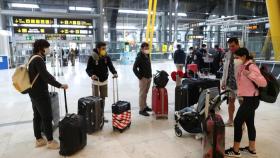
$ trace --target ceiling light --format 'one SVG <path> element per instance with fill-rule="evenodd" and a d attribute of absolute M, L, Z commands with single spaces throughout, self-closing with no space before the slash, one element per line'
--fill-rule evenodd
<path fill-rule="evenodd" d="M 124 10 L 122 9 L 117 12 L 121 13 L 134 14 L 148 14 L 148 11 L 144 11 L 130 10 Z"/>
<path fill-rule="evenodd" d="M 71 6 L 70 5 L 69 10 L 76 11 L 91 11 L 94 9 L 87 7 L 79 7 Z"/>
<path fill-rule="evenodd" d="M 48 12 L 61 13 L 67 13 L 67 10 L 65 9 L 60 9 L 46 8 L 41 8 L 41 11 L 44 12 Z"/>
<path fill-rule="evenodd" d="M 187 17 L 187 14 L 185 13 L 178 13 L 178 16 L 185 17 Z"/>
<path fill-rule="evenodd" d="M 16 3 L 11 3 L 11 7 L 16 8 L 39 8 L 39 5 L 35 4 L 30 4 Z"/>

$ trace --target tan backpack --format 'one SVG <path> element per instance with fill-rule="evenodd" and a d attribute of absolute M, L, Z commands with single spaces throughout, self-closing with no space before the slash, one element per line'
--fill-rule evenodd
<path fill-rule="evenodd" d="M 39 74 L 37 74 L 35 78 L 31 84 L 30 79 L 28 71 L 29 63 L 30 65 L 31 61 L 37 57 L 42 58 L 42 57 L 38 55 L 34 55 L 29 61 L 29 62 L 16 68 L 16 69 L 12 77 L 13 86 L 14 86 L 16 90 L 23 94 L 25 94 L 29 92 L 29 91 L 32 87 L 39 76 Z"/>

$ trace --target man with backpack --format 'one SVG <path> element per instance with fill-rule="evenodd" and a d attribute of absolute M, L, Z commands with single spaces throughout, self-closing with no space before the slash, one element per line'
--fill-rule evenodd
<path fill-rule="evenodd" d="M 46 55 L 50 54 L 50 46 L 49 42 L 43 39 L 34 41 L 36 42 L 33 45 L 33 53 L 28 63 L 25 67 L 21 67 L 17 68 L 13 76 L 13 84 L 16 89 L 20 92 L 24 94 L 28 92 L 32 103 L 33 115 L 33 125 L 34 135 L 36 139 L 35 147 L 40 147 L 47 146 L 48 149 L 59 149 L 60 145 L 53 137 L 53 131 L 52 122 L 53 118 L 51 100 L 48 88 L 48 84 L 49 84 L 55 87 L 64 89 L 68 89 L 68 85 L 59 83 L 47 70 L 45 62 Z M 42 137 L 42 132 L 46 135 L 47 140 Z"/>

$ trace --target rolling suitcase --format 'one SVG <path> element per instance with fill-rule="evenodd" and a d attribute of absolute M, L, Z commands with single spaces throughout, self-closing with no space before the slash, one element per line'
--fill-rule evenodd
<path fill-rule="evenodd" d="M 52 121 L 53 131 L 54 131 L 58 128 L 60 119 L 60 111 L 59 100 L 59 96 L 57 92 L 55 92 L 55 88 L 53 87 L 51 87 L 51 92 L 49 92 L 50 100 L 51 101 L 52 115 L 53 120 Z M 42 123 L 41 128 L 43 132 L 44 130 L 43 124 Z M 44 135 L 44 132 L 43 133 Z"/>
<path fill-rule="evenodd" d="M 168 94 L 166 88 L 159 88 L 155 86 L 153 86 L 152 91 L 152 109 L 157 119 L 161 117 L 168 119 Z"/>
<path fill-rule="evenodd" d="M 50 95 L 51 103 L 52 112 L 53 122 L 53 129 L 56 129 L 58 127 L 60 119 L 60 111 L 59 100 L 59 96 L 57 92 L 50 92 L 49 95 Z"/>
<path fill-rule="evenodd" d="M 118 90 L 118 84 L 117 79 L 118 78 L 113 78 L 113 99 L 114 103 L 112 106 L 112 123 L 114 132 L 116 130 L 117 130 L 122 133 L 125 129 L 129 128 L 131 124 L 131 105 L 129 102 L 125 101 L 119 101 Z M 115 80 L 116 79 L 117 95 L 117 102 L 115 102 L 115 83 L 114 85 Z"/>
<path fill-rule="evenodd" d="M 67 58 L 63 58 L 62 61 L 62 65 L 65 66 L 63 67 L 68 66 L 68 59 Z"/>
<path fill-rule="evenodd" d="M 192 71 L 195 75 L 198 71 L 198 67 L 197 64 L 188 64 L 187 67 L 187 71 Z"/>
<path fill-rule="evenodd" d="M 84 97 L 79 99 L 78 102 L 78 114 L 83 116 L 85 118 L 86 124 L 87 133 L 89 133 L 90 134 L 103 128 L 104 124 L 104 103 L 101 97 L 90 96 L 88 97 Z"/>
<path fill-rule="evenodd" d="M 215 109 L 209 109 L 210 92 L 208 91 L 206 95 L 205 112 L 205 116 L 206 120 L 205 120 L 203 128 L 204 132 L 203 149 L 203 158 L 224 158 L 225 144 L 225 125 L 222 118 L 219 114 L 215 114 Z M 208 114 L 208 110 L 210 110 L 209 115 Z"/>
<path fill-rule="evenodd" d="M 63 156 L 69 156 L 84 148 L 86 146 L 87 142 L 87 138 L 85 121 L 83 116 L 75 114 L 68 114 L 67 103 L 66 96 L 66 92 L 64 89 L 65 108 L 66 112 L 66 116 L 59 123 L 59 133 L 60 147 L 59 154 Z"/>

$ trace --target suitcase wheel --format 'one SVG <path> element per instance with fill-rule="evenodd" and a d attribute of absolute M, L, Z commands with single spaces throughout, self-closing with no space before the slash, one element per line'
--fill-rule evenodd
<path fill-rule="evenodd" d="M 177 137 L 181 137 L 182 135 L 182 130 L 177 127 L 175 127 L 175 133 Z"/>

